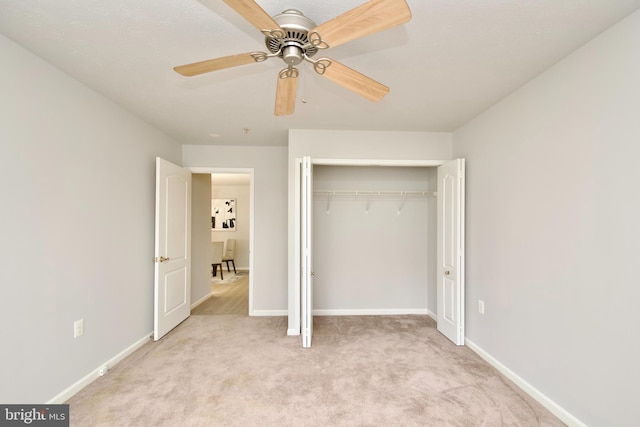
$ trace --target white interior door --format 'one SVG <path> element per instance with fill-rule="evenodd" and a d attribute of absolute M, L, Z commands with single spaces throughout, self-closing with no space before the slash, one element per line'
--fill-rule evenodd
<path fill-rule="evenodd" d="M 312 251 L 312 229 L 313 225 L 312 218 L 313 182 L 313 167 L 310 157 L 303 157 L 302 166 L 301 201 L 301 270 L 301 327 L 303 347 L 307 348 L 311 347 L 313 331 L 313 286 Z"/>
<path fill-rule="evenodd" d="M 190 247 L 191 225 L 191 172 L 160 158 L 156 158 L 156 191 L 154 281 L 154 340 L 158 340 L 190 315 Z"/>
<path fill-rule="evenodd" d="M 464 198 L 465 188 L 464 159 L 456 159 L 438 167 L 438 179 L 437 220 L 438 224 L 437 239 L 437 327 L 439 331 L 457 345 L 464 345 Z"/>

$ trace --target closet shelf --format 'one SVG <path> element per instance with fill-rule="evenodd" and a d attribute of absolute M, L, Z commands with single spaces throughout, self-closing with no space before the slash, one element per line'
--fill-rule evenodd
<path fill-rule="evenodd" d="M 436 196 L 438 192 L 422 191 L 357 191 L 335 190 L 330 190 L 326 191 L 314 191 L 314 196 Z"/>

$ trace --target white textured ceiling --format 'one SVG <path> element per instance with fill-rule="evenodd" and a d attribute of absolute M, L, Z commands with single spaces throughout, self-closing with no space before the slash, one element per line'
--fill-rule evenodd
<path fill-rule="evenodd" d="M 413 16 L 410 23 L 330 49 L 323 53 L 391 87 L 391 92 L 381 101 L 374 104 L 315 74 L 311 68 L 303 65 L 295 113 L 291 116 L 273 117 L 277 73 L 284 63 L 275 59 L 189 78 L 174 73 L 172 66 L 257 50 L 265 50 L 263 36 L 221 0 L 0 0 L 0 32 L 180 141 L 189 144 L 254 145 L 287 145 L 287 129 L 336 129 L 438 131 L 449 132 L 457 128 L 607 28 L 640 7 L 640 0 L 408 0 Z M 256 0 L 271 16 L 293 6 L 319 24 L 361 4 L 364 0 Z"/>

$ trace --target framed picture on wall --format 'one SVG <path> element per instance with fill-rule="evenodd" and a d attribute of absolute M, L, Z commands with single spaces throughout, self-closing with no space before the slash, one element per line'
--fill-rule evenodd
<path fill-rule="evenodd" d="M 217 231 L 236 231 L 236 199 L 212 199 L 212 209 L 211 220 L 212 230 Z"/>

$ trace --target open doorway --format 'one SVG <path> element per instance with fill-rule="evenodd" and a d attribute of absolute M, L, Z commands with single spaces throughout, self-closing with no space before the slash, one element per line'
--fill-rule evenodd
<path fill-rule="evenodd" d="M 252 282 L 250 273 L 252 264 L 251 252 L 253 227 L 253 171 L 244 169 L 222 170 L 211 169 L 204 173 L 200 170 L 193 174 L 192 249 L 192 314 L 197 315 L 229 314 L 252 315 Z M 214 254 L 218 258 L 214 267 Z"/>

